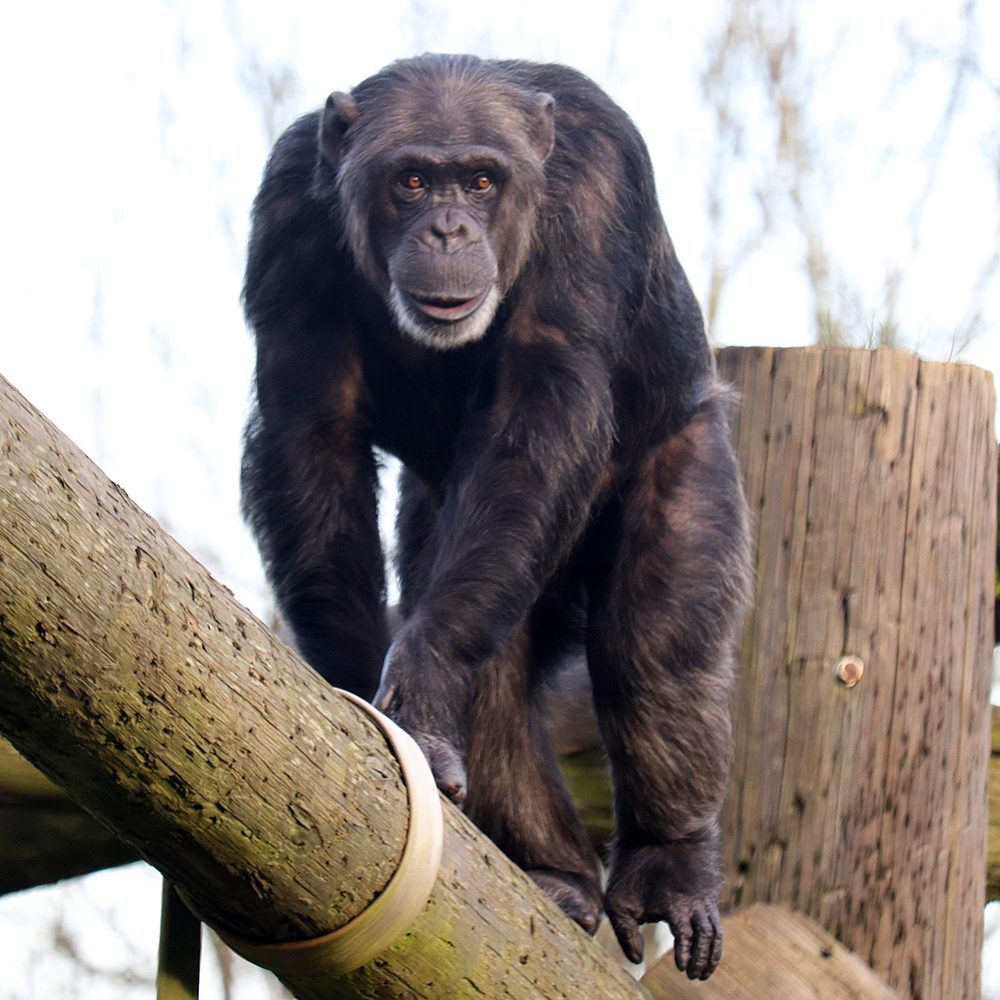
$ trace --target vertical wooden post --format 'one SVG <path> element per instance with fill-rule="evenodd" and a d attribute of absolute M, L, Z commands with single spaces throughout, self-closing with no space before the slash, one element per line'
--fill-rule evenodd
<path fill-rule="evenodd" d="M 835 350 L 727 349 L 720 354 L 720 370 L 743 394 L 733 428 L 756 521 L 756 599 L 742 648 L 743 670 L 736 703 L 737 749 L 732 792 L 726 811 L 727 903 L 783 902 L 815 918 L 908 998 L 934 1000 L 979 996 L 986 840 L 996 507 L 995 399 L 990 374 L 969 366 L 927 362 L 903 353 Z M 837 675 L 837 663 L 849 655 L 864 669 L 852 687 Z M 848 682 L 857 678 L 857 663 L 840 670 Z"/>
<path fill-rule="evenodd" d="M 160 933 L 156 982 L 156 1000 L 198 1000 L 200 983 L 201 938 L 202 934 L 201 921 L 193 915 L 169 880 L 164 879 L 162 885 Z"/>

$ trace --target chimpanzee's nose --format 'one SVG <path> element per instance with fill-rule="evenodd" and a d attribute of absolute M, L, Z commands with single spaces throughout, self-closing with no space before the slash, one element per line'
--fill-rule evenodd
<path fill-rule="evenodd" d="M 437 213 L 432 222 L 431 227 L 433 234 L 446 242 L 468 235 L 468 228 L 464 213 L 448 208 Z"/>

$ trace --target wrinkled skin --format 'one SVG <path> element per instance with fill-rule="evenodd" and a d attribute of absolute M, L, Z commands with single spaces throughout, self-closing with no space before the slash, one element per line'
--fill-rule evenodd
<path fill-rule="evenodd" d="M 641 960 L 640 923 L 667 919 L 677 940 L 676 964 L 692 978 L 707 978 L 720 956 L 718 818 L 730 764 L 732 650 L 748 587 L 746 509 L 728 436 L 726 392 L 717 385 L 699 311 L 660 217 L 648 155 L 631 121 L 591 81 L 564 67 L 432 55 L 392 65 L 293 125 L 276 144 L 255 204 L 245 287 L 246 312 L 258 346 L 254 409 L 247 431 L 243 473 L 244 507 L 284 617 L 302 654 L 323 676 L 372 700 L 410 732 L 423 749 L 440 787 L 581 926 L 592 932 L 605 909 L 628 958 Z M 568 649 L 585 651 L 595 714 L 613 773 L 616 827 L 607 890 L 602 894 L 597 860 L 561 779 L 547 723 Z M 377 528 L 375 447 L 403 461 L 396 549 L 403 617 L 390 642 L 386 626 L 382 551 Z"/>

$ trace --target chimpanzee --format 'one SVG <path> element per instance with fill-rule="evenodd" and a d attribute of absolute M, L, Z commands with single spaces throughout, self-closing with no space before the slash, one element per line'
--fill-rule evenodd
<path fill-rule="evenodd" d="M 700 313 L 660 216 L 648 153 L 631 120 L 592 81 L 566 67 L 433 54 L 395 63 L 293 124 L 275 144 L 254 207 L 243 300 L 257 344 L 255 409 L 247 428 L 242 479 L 244 504 L 280 608 L 303 655 L 324 678 L 373 700 L 421 744 L 440 788 L 585 929 L 594 930 L 603 906 L 598 863 L 562 782 L 542 716 L 543 694 L 567 647 L 585 644 L 594 701 L 613 776 L 616 825 L 603 904 L 627 957 L 641 961 L 639 923 L 667 919 L 676 938 L 676 964 L 692 978 L 707 978 L 720 960 L 718 821 L 731 755 L 732 649 L 748 578 L 747 516 L 728 432 L 726 394 L 717 383 Z M 375 447 L 399 457 L 403 465 L 398 516 L 397 560 L 403 620 L 390 643 L 385 623 L 383 558 L 377 520 Z"/>

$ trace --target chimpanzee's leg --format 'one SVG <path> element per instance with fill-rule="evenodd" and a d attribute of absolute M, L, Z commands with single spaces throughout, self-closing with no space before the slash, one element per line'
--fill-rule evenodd
<path fill-rule="evenodd" d="M 597 857 L 564 784 L 543 718 L 543 690 L 533 671 L 531 641 L 526 627 L 518 630 L 495 657 L 481 667 L 477 673 L 467 755 L 468 787 L 465 810 L 475 824 L 536 881 L 574 920 L 591 933 L 596 929 L 602 907 Z"/>
<path fill-rule="evenodd" d="M 466 771 L 461 774 L 465 812 L 508 856 L 528 872 L 567 913 L 588 930 L 595 930 L 602 906 L 597 859 L 566 790 L 544 724 L 543 703 L 544 690 L 533 661 L 536 638 L 548 656 L 557 649 L 555 613 L 535 615 L 538 620 L 517 630 L 497 655 L 477 668 L 467 745 L 464 749 Z M 401 580 L 403 616 L 407 616 L 419 598 L 434 554 L 439 503 L 431 488 L 405 469 L 401 477 L 399 514 L 397 524 L 397 566 Z M 570 600 L 558 601 L 547 594 L 546 606 L 557 603 L 565 610 Z M 439 748 L 423 746 L 425 753 L 439 753 Z M 461 768 L 461 760 L 451 766 Z"/>
<path fill-rule="evenodd" d="M 674 934 L 676 964 L 692 978 L 708 978 L 722 953 L 717 899 L 721 873 L 717 816 L 725 794 L 731 757 L 732 649 L 744 606 L 748 575 L 747 515 L 734 457 L 730 447 L 723 398 L 709 397 L 686 428 L 651 450 L 619 492 L 620 500 L 604 511 L 591 536 L 591 612 L 588 651 L 596 708 L 613 771 L 616 825 L 605 907 L 625 953 L 635 962 L 642 957 L 638 923 L 667 920 Z"/>

